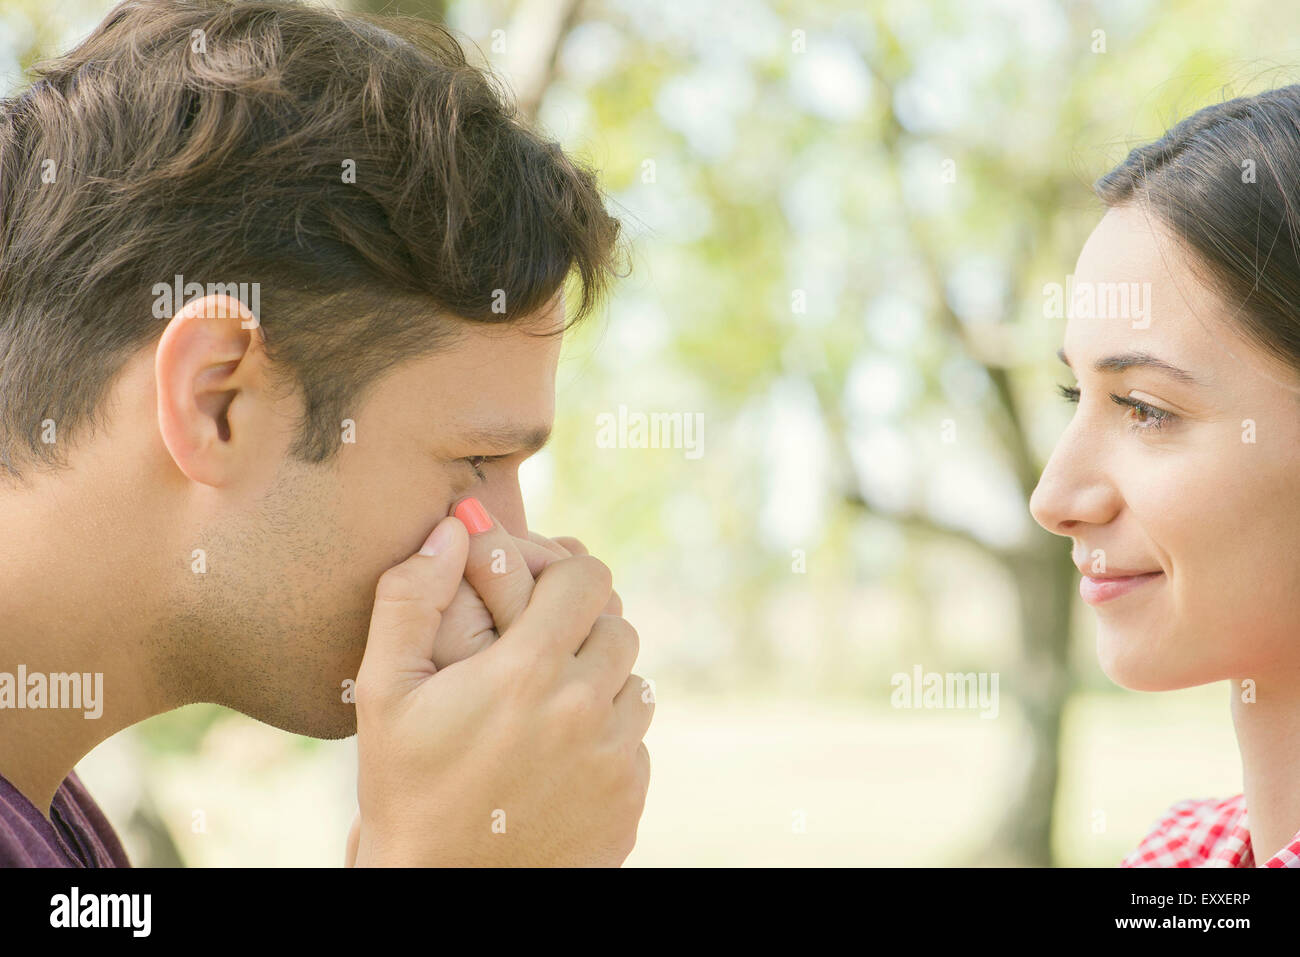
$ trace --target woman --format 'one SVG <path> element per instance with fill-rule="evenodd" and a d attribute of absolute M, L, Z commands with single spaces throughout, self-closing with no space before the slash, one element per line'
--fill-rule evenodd
<path fill-rule="evenodd" d="M 1077 408 L 1030 501 L 1031 513 L 1045 529 L 1071 539 L 1083 599 L 1096 609 L 1099 662 L 1110 679 L 1132 690 L 1159 691 L 1229 680 L 1245 793 L 1222 800 L 1190 800 L 1175 804 L 1123 864 L 1129 866 L 1300 867 L 1300 107 L 1300 85 L 1210 106 L 1177 125 L 1159 141 L 1135 150 L 1095 187 L 1108 210 L 1080 254 L 1074 277 L 1074 306 L 1060 355 L 1077 382 L 1060 390 Z"/>

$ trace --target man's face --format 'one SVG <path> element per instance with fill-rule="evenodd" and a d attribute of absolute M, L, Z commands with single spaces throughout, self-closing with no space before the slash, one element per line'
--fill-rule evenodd
<path fill-rule="evenodd" d="M 198 671 L 183 681 L 203 696 L 286 730 L 318 737 L 342 737 L 355 732 L 354 706 L 345 699 L 345 682 L 355 677 L 364 651 L 377 579 L 386 570 L 411 556 L 457 498 L 473 494 L 513 535 L 526 536 L 526 520 L 517 476 L 518 468 L 546 440 L 553 422 L 555 377 L 561 338 L 539 334 L 562 324 L 562 303 L 542 321 L 523 326 L 464 323 L 461 338 L 432 356 L 406 362 L 375 384 L 353 415 L 355 442 L 343 440 L 338 454 L 325 465 L 307 465 L 287 458 L 288 441 L 274 453 L 284 457 L 278 477 L 253 508 L 232 506 L 204 534 L 209 566 L 203 600 L 172 623 L 173 633 L 194 635 L 204 655 L 180 654 Z"/>

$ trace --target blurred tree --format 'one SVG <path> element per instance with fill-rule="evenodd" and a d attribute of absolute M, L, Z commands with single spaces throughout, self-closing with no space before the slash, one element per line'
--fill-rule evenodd
<path fill-rule="evenodd" d="M 1020 652 L 1003 691 L 1017 698 L 1028 738 L 1000 820 L 972 863 L 1050 865 L 1062 711 L 1075 682 L 1068 655 L 1075 572 L 1063 543 L 1027 520 L 1027 505 L 1042 466 L 1024 396 L 1040 391 L 1053 330 L 1042 323 L 1042 273 L 1057 275 L 1077 238 L 1058 224 L 1089 198 L 1054 130 L 1086 128 L 1096 91 L 1097 60 L 1089 43 L 1096 11 L 1089 3 L 1068 7 L 1052 55 L 1028 61 L 1007 37 L 1016 35 L 1014 10 L 984 21 L 958 3 L 872 4 L 866 12 L 841 5 L 770 10 L 758 2 L 712 12 L 679 33 L 656 22 L 653 42 L 639 38 L 646 21 L 611 2 L 598 15 L 626 36 L 621 67 L 584 91 L 594 109 L 584 129 L 614 147 L 609 179 L 629 207 L 654 214 L 641 255 L 651 269 L 673 278 L 656 286 L 670 328 L 668 362 L 706 389 L 713 417 L 744 419 L 780 380 L 802 380 L 815 393 L 837 460 L 827 474 L 841 476 L 843 501 L 858 514 L 887 519 L 919 540 L 937 533 L 967 542 L 1000 564 L 1016 584 Z M 956 364 L 979 367 L 986 389 L 959 409 L 984 421 L 962 427 L 1008 475 L 1028 530 L 1016 541 L 999 541 L 936 515 L 919 494 L 914 509 L 883 508 L 865 493 L 874 463 L 852 453 L 858 425 L 850 414 L 856 361 L 878 349 L 859 320 L 881 295 L 897 293 L 920 305 L 930 329 L 901 357 L 921 388 L 891 427 L 912 437 L 934 411 L 957 403 L 940 379 Z M 717 522 L 736 522 L 719 611 L 737 637 L 740 662 L 756 676 L 775 664 L 764 598 L 789 583 L 788 559 L 752 547 L 766 461 L 756 451 L 738 446 L 715 493 Z M 976 254 L 990 258 L 1003 287 L 1003 321 L 971 321 L 954 288 Z M 924 122 L 924 106 L 961 95 L 991 116 L 965 115 L 955 129 Z M 915 194 L 939 181 L 939 160 L 955 156 L 962 187 L 928 208 Z M 931 88 L 949 64 L 981 74 L 974 91 Z M 936 464 L 973 480 L 980 469 L 954 457 Z M 694 206 L 708 228 L 694 235 L 680 226 Z M 1034 123 L 1016 123 L 1031 102 Z M 659 178 L 645 178 L 647 156 Z M 844 517 L 832 509 L 827 530 Z"/>
<path fill-rule="evenodd" d="M 1014 689 L 1028 732 L 1027 748 L 1003 815 L 987 841 L 967 863 L 985 865 L 1051 866 L 1054 807 L 1060 770 L 1061 712 L 1077 681 L 1069 661 L 1070 621 L 1076 571 L 1061 540 L 1035 527 L 1021 544 L 995 546 L 965 529 L 946 524 L 924 510 L 883 513 L 913 533 L 955 536 L 987 552 L 1007 569 L 1017 586 L 1021 650 L 1016 675 L 1001 687 Z M 899 42 L 892 24 L 877 9 L 875 54 L 867 57 L 877 98 L 878 134 L 889 172 L 892 217 L 902 227 L 908 251 L 928 289 L 930 319 L 942 332 L 945 350 L 978 362 L 992 387 L 982 412 L 1019 489 L 1025 509 L 1042 470 L 1022 410 L 1017 370 L 1026 363 L 1041 367 L 1041 359 L 988 344 L 991 337 L 981 338 L 953 307 L 952 272 L 965 248 L 951 242 L 951 233 L 917 213 L 906 194 L 906 177 L 919 175 L 908 148 L 917 139 L 900 116 L 898 83 L 915 69 L 908 46 Z M 984 196 L 984 200 L 1014 216 L 1016 238 L 1002 261 L 1007 273 L 1006 287 L 1022 308 L 1009 310 L 1010 317 L 1041 310 L 1042 295 L 1035 252 L 1069 199 L 1077 198 L 1081 185 L 1068 164 L 1052 163 L 1027 176 L 1014 143 L 961 144 L 957 153 L 964 168 L 976 171 L 981 190 L 1007 192 L 1015 196 Z M 824 411 L 846 463 L 852 462 L 843 418 L 835 412 L 842 400 L 845 382 L 818 383 Z M 1070 60 L 1060 65 L 1067 76 L 1080 75 L 1089 48 L 1078 43 Z M 1087 36 L 1088 9 L 1075 5 L 1070 33 Z M 983 204 L 971 204 L 955 213 L 983 224 Z M 871 511 L 872 506 L 858 491 L 860 481 L 845 496 L 854 506 Z"/>

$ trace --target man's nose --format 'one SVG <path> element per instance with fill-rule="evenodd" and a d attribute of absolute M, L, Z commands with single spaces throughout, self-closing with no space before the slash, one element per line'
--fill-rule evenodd
<path fill-rule="evenodd" d="M 491 487 L 486 487 L 476 496 L 492 515 L 512 535 L 519 538 L 528 538 L 526 515 L 520 487 L 516 478 L 512 476 L 509 480 L 498 483 L 492 483 Z"/>

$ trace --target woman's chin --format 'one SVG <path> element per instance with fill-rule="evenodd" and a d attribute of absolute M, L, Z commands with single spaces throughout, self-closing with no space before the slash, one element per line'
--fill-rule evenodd
<path fill-rule="evenodd" d="M 1097 654 L 1101 671 L 1116 684 L 1131 691 L 1171 691 L 1206 683 L 1211 679 L 1188 667 L 1188 661 L 1170 661 L 1159 649 L 1168 649 L 1170 645 L 1153 642 L 1150 634 L 1130 634 L 1126 630 L 1109 628 L 1099 623 L 1097 634 Z"/>

